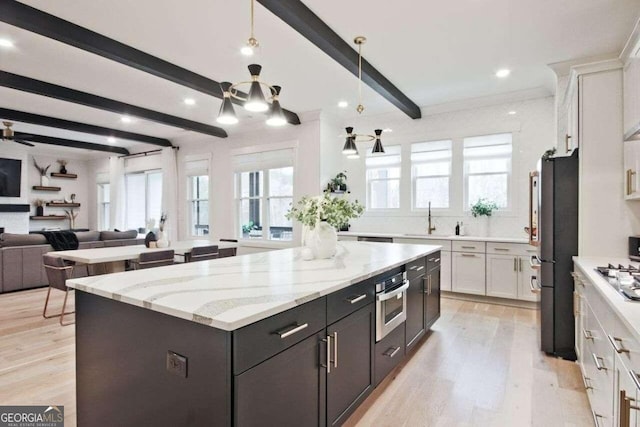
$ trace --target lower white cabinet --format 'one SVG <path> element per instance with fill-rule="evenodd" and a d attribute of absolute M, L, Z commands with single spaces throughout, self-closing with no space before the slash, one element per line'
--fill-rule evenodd
<path fill-rule="evenodd" d="M 486 255 L 478 253 L 452 252 L 452 291 L 456 292 L 482 295 L 486 295 L 485 278 L 485 267 Z"/>
<path fill-rule="evenodd" d="M 486 295 L 491 296 L 505 298 L 516 299 L 518 295 L 519 267 L 519 257 L 510 255 L 487 255 L 486 262 L 487 273 L 486 276 Z"/>

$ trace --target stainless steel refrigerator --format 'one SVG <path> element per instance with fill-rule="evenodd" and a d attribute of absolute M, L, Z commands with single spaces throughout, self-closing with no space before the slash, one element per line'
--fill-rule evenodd
<path fill-rule="evenodd" d="M 570 156 L 541 159 L 538 164 L 538 170 L 530 175 L 530 222 L 529 226 L 530 242 L 538 247 L 537 255 L 531 260 L 538 270 L 537 279 L 541 295 L 541 340 L 541 349 L 546 353 L 570 360 L 576 360 L 574 326 L 573 301 L 574 283 L 571 274 L 573 267 L 572 257 L 578 254 L 578 198 L 579 168 L 578 149 Z"/>

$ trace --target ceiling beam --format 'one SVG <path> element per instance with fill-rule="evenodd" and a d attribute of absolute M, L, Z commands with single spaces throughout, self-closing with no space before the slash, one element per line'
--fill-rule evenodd
<path fill-rule="evenodd" d="M 0 21 L 41 35 L 151 74 L 203 93 L 222 99 L 223 95 L 218 82 L 127 45 L 78 25 L 14 0 L 2 0 L 0 4 Z M 283 111 L 289 123 L 297 125 L 301 123 L 297 114 L 285 109 Z M 239 96 L 247 97 L 243 92 L 237 92 Z M 234 103 L 242 104 L 242 102 L 234 99 Z"/>
<path fill-rule="evenodd" d="M 299 0 L 258 0 L 262 5 L 310 41 L 337 62 L 353 74 L 358 77 L 358 52 L 352 47 L 352 43 L 347 43 L 323 21 L 305 5 Z M 420 108 L 374 67 L 362 57 L 362 80 L 374 90 L 410 117 L 414 119 L 422 118 Z"/>
<path fill-rule="evenodd" d="M 15 132 L 14 137 L 19 140 L 37 143 L 83 149 L 97 151 L 107 152 L 125 155 L 130 154 L 128 150 L 122 147 L 112 146 L 80 141 L 61 138 L 19 132 Z"/>
<path fill-rule="evenodd" d="M 171 147 L 172 145 L 168 139 L 156 137 L 130 132 L 72 121 L 41 115 L 9 109 L 0 108 L 0 119 L 39 125 L 43 126 L 72 131 L 135 141 L 163 147 Z"/>
<path fill-rule="evenodd" d="M 123 115 L 131 116 L 170 126 L 181 128 L 204 134 L 223 138 L 227 137 L 226 131 L 221 128 L 144 108 L 92 94 L 30 78 L 0 70 L 0 86 L 66 101 Z"/>

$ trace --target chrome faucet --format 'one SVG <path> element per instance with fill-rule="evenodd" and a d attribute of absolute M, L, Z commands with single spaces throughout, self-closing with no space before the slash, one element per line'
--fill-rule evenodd
<path fill-rule="evenodd" d="M 428 207 L 428 234 L 431 235 L 433 231 L 437 230 L 435 226 L 432 226 L 431 207 L 431 203 L 429 200 Z"/>

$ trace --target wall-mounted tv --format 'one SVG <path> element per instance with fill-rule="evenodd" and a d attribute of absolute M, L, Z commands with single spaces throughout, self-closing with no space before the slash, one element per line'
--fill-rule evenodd
<path fill-rule="evenodd" d="M 0 197 L 20 197 L 21 172 L 22 160 L 13 159 L 0 158 Z"/>

